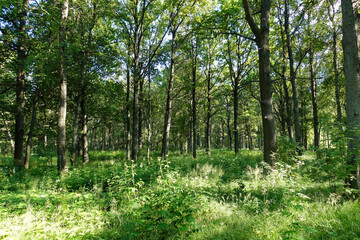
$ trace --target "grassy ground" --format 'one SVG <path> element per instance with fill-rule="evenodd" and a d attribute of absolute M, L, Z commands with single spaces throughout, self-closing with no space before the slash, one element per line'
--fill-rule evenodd
<path fill-rule="evenodd" d="M 262 177 L 261 153 L 257 151 L 241 151 L 238 157 L 234 157 L 233 152 L 216 150 L 210 157 L 201 152 L 195 161 L 189 156 L 171 155 L 168 162 L 154 157 L 149 165 L 144 159 L 136 163 L 124 161 L 124 152 L 91 152 L 92 162 L 85 166 L 81 164 L 71 168 L 68 175 L 59 178 L 56 173 L 56 157 L 48 153 L 37 156 L 33 156 L 31 170 L 24 172 L 15 172 L 11 167 L 11 158 L 0 157 L 0 239 L 360 239 L 360 206 L 356 197 L 358 193 L 344 188 L 332 174 L 331 169 L 322 171 L 314 155 L 308 153 L 290 165 L 282 163 L 266 178 Z"/>

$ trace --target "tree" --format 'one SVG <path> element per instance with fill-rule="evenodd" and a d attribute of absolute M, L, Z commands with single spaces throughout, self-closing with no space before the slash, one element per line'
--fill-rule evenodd
<path fill-rule="evenodd" d="M 66 63 L 66 55 L 65 51 L 66 41 L 66 24 L 68 16 L 69 6 L 69 1 L 65 0 L 61 5 L 61 16 L 59 34 L 59 47 L 60 67 L 59 71 L 60 75 L 60 88 L 59 101 L 58 124 L 57 152 L 58 158 L 57 166 L 59 174 L 67 172 L 66 149 L 66 124 L 67 102 L 67 86 Z"/>
<path fill-rule="evenodd" d="M 273 167 L 276 161 L 277 146 L 275 120 L 273 109 L 272 94 L 272 84 L 270 75 L 271 69 L 270 59 L 269 38 L 270 13 L 271 1 L 269 0 L 262 0 L 261 5 L 260 28 L 257 24 L 252 16 L 249 4 L 247 0 L 243 0 L 243 5 L 245 12 L 245 17 L 256 39 L 256 44 L 258 48 L 259 64 L 260 93 L 263 128 L 264 150 L 264 161 L 268 164 Z"/>
<path fill-rule="evenodd" d="M 351 171 L 350 175 L 347 180 L 350 187 L 359 189 L 359 173 L 358 160 L 360 157 L 360 134 L 359 132 L 360 120 L 360 61 L 357 30 L 358 28 L 356 20 L 356 9 L 351 0 L 342 0 L 341 2 L 343 23 L 343 40 L 344 62 L 345 85 L 346 91 L 346 104 L 347 126 L 347 134 L 349 138 L 348 147 L 348 161 Z"/>

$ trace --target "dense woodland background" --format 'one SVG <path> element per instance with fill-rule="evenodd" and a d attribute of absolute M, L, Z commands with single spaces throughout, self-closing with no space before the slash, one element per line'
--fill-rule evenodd
<path fill-rule="evenodd" d="M 194 237 L 200 239 L 210 238 L 199 227 L 199 215 L 218 227 L 210 216 L 201 215 L 203 210 L 226 208 L 225 204 L 232 197 L 231 204 L 240 203 L 252 209 L 243 219 L 250 219 L 263 211 L 260 205 L 274 214 L 282 212 L 284 228 L 255 230 L 240 232 L 230 232 L 231 236 L 219 234 L 219 239 L 274 239 L 327 238 L 352 239 L 360 233 L 358 224 L 350 229 L 335 230 L 328 226 L 320 230 L 308 222 L 294 221 L 292 210 L 305 212 L 302 202 L 311 199 L 333 206 L 344 201 L 340 212 L 357 207 L 357 191 L 359 184 L 358 164 L 360 144 L 360 59 L 359 2 L 328 0 L 241 0 L 117 0 L 1 0 L 0 25 L 0 155 L 0 178 L 2 183 L 4 216 L 23 216 L 38 199 L 30 194 L 24 200 L 26 207 L 12 209 L 9 203 L 21 198 L 15 193 L 28 194 L 29 189 L 52 191 L 64 206 L 69 206 L 68 195 L 63 199 L 63 191 L 77 192 L 95 199 L 107 199 L 99 205 L 102 212 L 112 211 L 117 202 L 130 208 L 116 209 L 118 215 L 127 216 L 127 225 L 121 222 L 102 223 L 110 229 L 96 236 L 123 239 L 152 237 L 158 239 Z M 179 176 L 215 182 L 205 184 L 207 190 L 202 189 L 202 182 L 188 182 Z M 314 212 L 320 205 L 309 200 L 308 213 Z M 260 217 L 265 223 L 277 219 L 265 215 Z M 57 202 L 47 198 L 45 206 L 55 206 Z M 217 202 L 215 207 L 204 199 L 209 197 Z M 142 213 L 136 216 L 129 213 L 136 208 Z M 319 196 L 305 187 L 309 183 Z M 333 215 L 324 215 L 324 219 L 336 219 Z M 158 209 L 156 214 L 143 206 Z M 91 238 L 85 229 L 80 235 Z M 154 190 L 144 190 L 154 182 Z M 204 230 L 213 228 L 203 222 Z M 188 189 L 185 199 L 181 189 Z M 164 202 L 173 195 L 165 205 L 155 205 Z M 65 233 L 58 238 L 71 237 Z M 0 237 L 13 236 L 8 232 Z M 105 196 L 96 191 L 100 187 Z M 41 185 L 44 180 L 50 184 Z"/>

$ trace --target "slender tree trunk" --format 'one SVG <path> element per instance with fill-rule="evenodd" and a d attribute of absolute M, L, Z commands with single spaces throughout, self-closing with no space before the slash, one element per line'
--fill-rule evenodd
<path fill-rule="evenodd" d="M 148 86 L 149 90 L 148 91 L 148 124 L 147 128 L 148 132 L 147 141 L 147 160 L 150 164 L 150 160 L 151 142 L 151 137 L 152 133 L 151 124 L 151 106 L 151 77 L 149 72 Z"/>
<path fill-rule="evenodd" d="M 230 150 L 232 150 L 232 134 L 230 122 L 230 113 L 228 113 L 227 120 L 228 136 L 229 151 Z"/>
<path fill-rule="evenodd" d="M 70 162 L 73 167 L 76 161 L 77 154 L 78 138 L 78 134 L 79 116 L 81 108 L 81 102 L 80 95 L 79 95 L 76 100 L 76 106 L 75 113 L 73 121 L 73 133 L 72 140 L 71 155 Z"/>
<path fill-rule="evenodd" d="M 275 166 L 277 149 L 276 132 L 275 119 L 273 110 L 272 95 L 272 84 L 270 75 L 271 69 L 270 59 L 269 38 L 270 11 L 271 5 L 271 0 L 261 0 L 261 18 L 260 29 L 252 17 L 249 5 L 247 0 L 243 0 L 246 17 L 245 17 L 252 30 L 255 35 L 258 48 L 259 62 L 259 72 L 261 104 L 262 117 L 264 137 L 264 161 L 273 167 Z"/>
<path fill-rule="evenodd" d="M 338 59 L 337 54 L 337 34 L 335 29 L 334 28 L 333 37 L 333 66 L 335 78 L 335 94 L 336 102 L 337 116 L 337 120 L 339 124 L 339 126 L 342 130 L 341 122 L 342 124 L 342 114 L 340 98 L 340 93 L 339 72 L 337 64 Z"/>
<path fill-rule="evenodd" d="M 131 61 L 130 63 L 131 47 L 129 42 L 128 44 L 127 58 L 126 83 L 126 158 L 129 162 L 130 158 L 130 154 L 131 138 L 130 132 L 131 126 L 130 105 L 130 75 Z"/>
<path fill-rule="evenodd" d="M 290 16 L 289 11 L 289 5 L 288 0 L 285 0 L 284 5 L 285 3 L 285 26 L 286 42 L 288 53 L 290 68 L 290 79 L 292 87 L 293 99 L 293 113 L 294 117 L 295 133 L 295 139 L 297 143 L 298 147 L 301 147 L 301 132 L 300 127 L 299 110 L 299 106 L 296 76 L 296 73 L 294 67 L 294 59 L 292 49 L 291 37 L 290 33 L 289 24 L 289 20 Z M 298 152 L 301 153 L 300 149 L 298 149 Z"/>
<path fill-rule="evenodd" d="M 318 118 L 317 99 L 317 91 L 315 75 L 314 66 L 314 61 L 313 63 L 314 56 L 313 47 L 311 43 L 310 50 L 309 62 L 310 66 L 310 72 L 311 92 L 312 97 L 313 115 L 313 119 L 314 139 L 314 147 L 316 151 L 319 147 L 320 136 L 319 135 L 319 123 Z"/>
<path fill-rule="evenodd" d="M 360 187 L 359 180 L 359 167 L 357 162 L 360 157 L 360 132 L 359 134 L 360 119 L 360 61 L 358 39 L 357 32 L 358 28 L 356 20 L 355 11 L 351 0 L 342 0 L 341 2 L 343 23 L 343 40 L 344 62 L 345 83 L 346 95 L 347 134 L 349 138 L 348 147 L 348 164 L 351 168 L 351 173 L 347 180 L 350 187 L 358 189 Z"/>
<path fill-rule="evenodd" d="M 282 83 L 284 91 L 284 99 L 286 107 L 286 121 L 288 136 L 291 141 L 293 138 L 293 134 L 291 126 L 292 126 L 291 121 L 291 106 L 290 101 L 289 92 L 287 84 L 286 75 L 286 64 L 285 47 L 283 47 L 283 51 L 284 53 L 283 57 L 282 76 Z"/>
<path fill-rule="evenodd" d="M 234 101 L 234 145 L 235 155 L 237 155 L 239 151 L 239 139 L 238 120 L 238 109 L 239 109 L 238 105 L 239 97 L 238 99 L 239 92 L 238 87 L 239 89 L 239 80 L 236 76 L 235 78 L 233 91 Z"/>
<path fill-rule="evenodd" d="M 36 115 L 38 104 L 38 89 L 37 89 L 34 96 L 33 103 L 32 115 L 28 137 L 26 146 L 26 150 L 24 164 L 25 169 L 28 169 L 29 167 L 30 158 L 32 143 L 33 134 L 36 121 Z"/>
<path fill-rule="evenodd" d="M 197 156 L 197 125 L 196 106 L 196 84 L 197 78 L 196 74 L 197 64 L 197 46 L 194 46 L 193 53 L 194 53 L 193 57 L 192 76 L 192 124 L 193 140 L 192 155 L 195 160 Z"/>
<path fill-rule="evenodd" d="M 172 95 L 173 84 L 175 69 L 175 48 L 176 30 L 173 29 L 172 32 L 171 54 L 170 71 L 170 76 L 168 84 L 167 93 L 166 107 L 164 121 L 164 126 L 162 142 L 162 158 L 165 159 L 167 158 L 169 145 L 169 139 L 171 123 L 172 100 L 171 93 Z"/>
<path fill-rule="evenodd" d="M 83 163 L 85 164 L 89 162 L 88 145 L 88 134 L 87 123 L 88 121 L 86 109 L 86 98 L 84 97 L 81 102 L 82 119 L 83 127 L 82 132 L 83 146 Z"/>
<path fill-rule="evenodd" d="M 25 45 L 26 31 L 26 27 L 27 9 L 29 2 L 28 0 L 23 0 L 21 12 L 19 22 L 18 32 L 17 55 L 17 72 L 16 95 L 16 103 L 17 105 L 15 123 L 15 138 L 14 161 L 14 166 L 18 168 L 22 168 L 24 166 L 23 155 L 24 128 L 24 122 L 25 100 L 25 96 L 24 92 L 25 86 L 25 69 L 26 49 Z"/>
<path fill-rule="evenodd" d="M 139 84 L 140 82 L 139 89 L 139 112 L 138 117 L 139 115 L 138 126 L 139 124 L 138 129 L 139 133 L 138 142 L 139 150 L 143 149 L 142 148 L 142 130 L 143 118 L 142 114 L 143 110 L 143 103 L 144 95 L 143 91 L 144 79 L 141 78 Z"/>
<path fill-rule="evenodd" d="M 61 8 L 60 33 L 59 31 L 60 54 L 60 96 L 59 101 L 58 124 L 57 150 L 58 159 L 57 167 L 59 174 L 67 172 L 66 149 L 66 127 L 67 97 L 67 79 L 65 65 L 65 53 L 66 31 L 66 24 L 68 16 L 68 12 L 69 4 L 68 0 L 65 0 Z"/>
<path fill-rule="evenodd" d="M 0 112 L 2 116 L 6 130 L 8 139 L 9 139 L 11 150 L 13 153 L 15 145 L 14 144 L 11 133 L 8 122 L 7 121 L 5 115 L 1 110 L 0 108 Z"/>

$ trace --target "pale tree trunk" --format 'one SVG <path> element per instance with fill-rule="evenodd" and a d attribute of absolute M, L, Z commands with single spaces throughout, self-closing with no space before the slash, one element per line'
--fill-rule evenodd
<path fill-rule="evenodd" d="M 16 94 L 16 103 L 17 105 L 15 123 L 15 136 L 14 159 L 14 166 L 21 169 L 24 165 L 23 158 L 23 152 L 24 130 L 24 122 L 25 100 L 25 96 L 24 92 L 25 86 L 25 64 L 26 52 L 25 45 L 26 31 L 26 27 L 27 9 L 29 2 L 28 0 L 23 0 L 21 12 L 19 22 L 18 32 L 17 55 L 17 71 Z"/>
<path fill-rule="evenodd" d="M 38 104 L 38 88 L 34 94 L 32 116 L 29 130 L 27 142 L 26 146 L 26 150 L 24 164 L 25 169 L 28 169 L 29 167 L 30 158 L 32 143 L 33 134 L 36 121 L 36 115 Z"/>
<path fill-rule="evenodd" d="M 82 119 L 83 127 L 82 131 L 83 149 L 83 163 L 85 164 L 89 162 L 88 145 L 88 136 L 87 123 L 88 121 L 86 109 L 86 100 L 85 93 L 81 103 Z"/>
<path fill-rule="evenodd" d="M 167 91 L 166 109 L 165 110 L 164 125 L 162 143 L 162 158 L 165 159 L 167 158 L 169 145 L 169 139 L 171 122 L 172 100 L 171 94 L 172 94 L 174 76 L 175 66 L 175 46 L 176 32 L 176 28 L 172 30 L 172 35 L 171 52 L 170 73 L 170 74 Z"/>
<path fill-rule="evenodd" d="M 358 29 L 355 12 L 357 12 L 356 7 L 354 10 L 353 4 L 351 0 L 342 0 L 341 2 L 343 23 L 343 40 L 344 62 L 345 83 L 346 95 L 346 104 L 347 126 L 347 134 L 349 138 L 348 147 L 348 163 L 352 170 L 347 180 L 350 187 L 358 189 L 360 187 L 359 182 L 359 167 L 357 162 L 360 157 L 360 135 L 359 131 L 360 121 L 360 61 L 357 31 Z"/>
<path fill-rule="evenodd" d="M 320 136 L 319 135 L 319 125 L 318 116 L 317 97 L 317 90 L 315 74 L 314 65 L 313 58 L 314 60 L 314 55 L 312 43 L 311 42 L 310 51 L 309 61 L 310 69 L 310 73 L 311 93 L 312 97 L 313 115 L 313 119 L 314 139 L 314 147 L 316 151 L 319 147 Z"/>
<path fill-rule="evenodd" d="M 294 67 L 294 59 L 292 50 L 291 35 L 290 36 L 289 21 L 290 16 L 289 9 L 289 5 L 288 0 L 285 0 L 284 5 L 285 3 L 285 25 L 286 43 L 288 51 L 288 55 L 290 67 L 290 79 L 292 87 L 293 99 L 293 113 L 294 117 L 295 133 L 295 139 L 298 146 L 299 148 L 302 145 L 301 140 L 300 120 L 299 113 L 299 104 L 297 87 L 296 74 Z M 298 152 L 301 153 L 301 149 L 298 149 Z"/>
<path fill-rule="evenodd" d="M 6 119 L 5 115 L 0 109 L 0 112 L 2 116 L 6 130 L 8 139 L 9 139 L 11 150 L 13 153 L 14 149 L 14 141 L 13 141 L 11 133 L 8 122 Z"/>
<path fill-rule="evenodd" d="M 61 8 L 61 15 L 59 35 L 60 51 L 60 94 L 59 101 L 58 122 L 58 126 L 57 149 L 57 154 L 58 156 L 57 167 L 59 174 L 67 172 L 66 149 L 66 126 L 67 96 L 67 79 L 65 65 L 65 55 L 66 33 L 66 24 L 68 16 L 68 12 L 69 4 L 68 0 L 65 0 Z"/>
<path fill-rule="evenodd" d="M 275 119 L 273 110 L 272 95 L 272 84 L 270 75 L 271 69 L 269 43 L 269 30 L 270 16 L 271 0 L 261 0 L 261 18 L 260 29 L 252 17 L 249 5 L 247 0 L 243 0 L 246 17 L 245 17 L 252 30 L 256 38 L 256 43 L 258 47 L 259 63 L 259 69 L 261 104 L 262 117 L 264 137 L 264 161 L 268 164 L 273 167 L 275 166 L 277 149 Z"/>
<path fill-rule="evenodd" d="M 76 106 L 75 113 L 73 121 L 73 135 L 72 140 L 71 155 L 70 162 L 73 167 L 76 161 L 77 154 L 78 136 L 78 125 L 79 120 L 80 108 L 81 103 L 80 96 L 78 96 L 76 100 Z"/>

